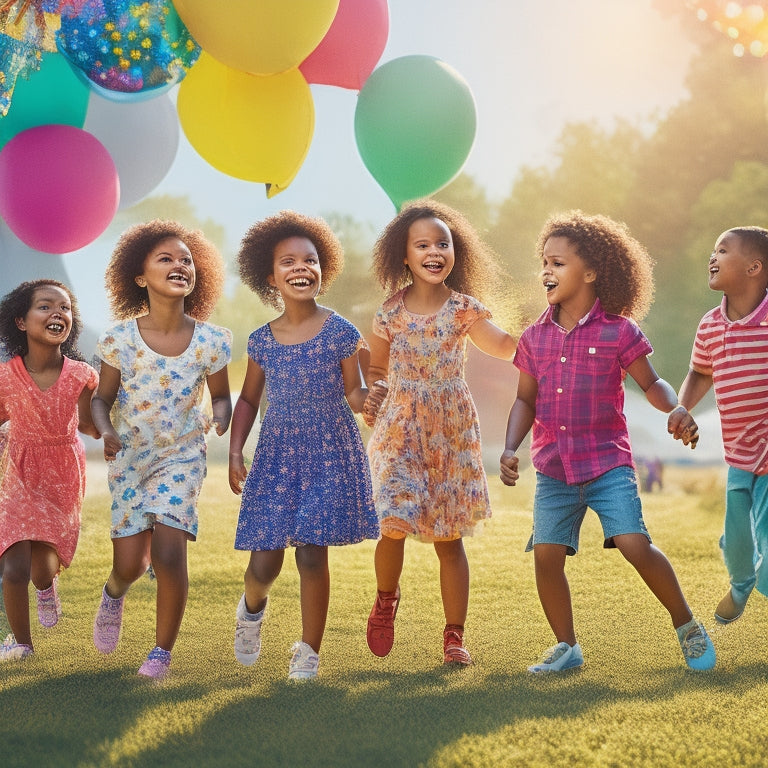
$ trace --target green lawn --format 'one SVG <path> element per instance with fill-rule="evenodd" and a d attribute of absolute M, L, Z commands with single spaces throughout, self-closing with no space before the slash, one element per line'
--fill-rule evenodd
<path fill-rule="evenodd" d="M 286 681 L 290 645 L 300 634 L 297 574 L 291 557 L 272 593 L 259 663 L 248 669 L 236 664 L 232 649 L 234 610 L 239 597 L 247 554 L 231 549 L 238 507 L 221 466 L 212 468 L 201 499 L 199 540 L 190 547 L 190 599 L 168 682 L 157 684 L 136 677 L 136 670 L 153 643 L 154 583 L 142 578 L 128 595 L 122 641 L 116 654 L 102 658 L 90 642 L 93 617 L 109 566 L 108 497 L 101 467 L 93 465 L 80 545 L 73 566 L 60 578 L 64 615 L 55 629 L 33 628 L 37 654 L 31 661 L 0 666 L 0 766 L 350 766 L 654 766 L 765 766 L 768 761 L 768 603 L 756 595 L 737 624 L 712 631 L 720 659 L 714 673 L 687 673 L 668 617 L 617 551 L 602 551 L 600 529 L 592 514 L 584 525 L 581 554 L 568 562 L 578 631 L 587 662 L 583 671 L 544 679 L 532 678 L 525 670 L 552 641 L 533 586 L 532 557 L 522 552 L 529 533 L 533 472 L 526 470 L 522 486 L 509 490 L 490 477 L 495 516 L 478 536 L 466 542 L 473 579 L 466 641 L 477 663 L 467 670 L 444 669 L 441 663 L 442 616 L 433 548 L 408 542 L 395 647 L 385 660 L 371 656 L 365 642 L 365 622 L 374 595 L 373 542 L 331 550 L 332 597 L 318 680 L 303 684 Z M 669 469 L 666 489 L 645 498 L 645 518 L 655 541 L 673 561 L 693 610 L 712 628 L 712 611 L 727 584 L 717 545 L 722 519 L 722 471 Z"/>

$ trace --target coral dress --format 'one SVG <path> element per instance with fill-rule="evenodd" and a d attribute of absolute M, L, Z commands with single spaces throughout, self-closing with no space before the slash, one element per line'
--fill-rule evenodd
<path fill-rule="evenodd" d="M 341 361 L 353 355 L 361 345 L 360 335 L 354 325 L 332 312 L 315 338 L 299 344 L 284 345 L 276 341 L 268 324 L 256 329 L 249 338 L 247 353 L 265 372 L 268 402 L 251 468 L 244 485 L 235 542 L 235 549 L 254 551 L 273 550 L 302 544 L 341 545 L 378 537 L 378 524 L 373 504 L 369 468 L 358 426 L 345 397 Z"/>
<path fill-rule="evenodd" d="M 59 379 L 47 389 L 41 391 L 27 371 L 21 358 L 17 356 L 0 365 L 0 417 L 10 419 L 8 442 L 2 463 L 4 472 L 0 484 L 0 555 L 13 544 L 27 540 L 45 542 L 55 548 L 62 564 L 66 567 L 71 563 L 78 542 L 80 527 L 80 514 L 85 488 L 85 451 L 77 432 L 79 418 L 77 404 L 83 388 L 95 389 L 99 380 L 96 371 L 85 363 L 64 358 Z"/>
<path fill-rule="evenodd" d="M 388 299 L 375 315 L 373 332 L 390 343 L 388 382 L 389 390 L 380 408 L 368 446 L 376 510 L 381 522 L 382 533 L 406 533 L 424 541 L 449 540 L 471 534 L 476 524 L 491 515 L 485 472 L 482 463 L 479 423 L 474 403 L 464 378 L 467 333 L 476 321 L 491 318 L 491 313 L 473 297 L 453 292 L 438 312 L 429 316 L 413 314 L 404 306 L 404 288 Z"/>

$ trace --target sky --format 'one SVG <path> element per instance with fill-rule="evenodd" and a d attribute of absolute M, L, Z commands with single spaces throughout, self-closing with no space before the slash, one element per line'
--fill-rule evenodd
<path fill-rule="evenodd" d="M 478 122 L 475 140 L 464 168 L 494 199 L 503 200 L 521 166 L 551 163 L 554 143 L 566 122 L 597 121 L 608 128 L 617 117 L 641 123 L 655 113 L 663 113 L 685 96 L 684 80 L 692 49 L 674 20 L 666 20 L 653 6 L 653 0 L 548 0 L 542 3 L 503 0 L 389 0 L 390 32 L 380 64 L 404 55 L 426 54 L 443 60 L 464 76 L 475 98 Z M 234 251 L 247 227 L 257 220 L 288 207 L 313 216 L 340 212 L 371 223 L 378 231 L 395 213 L 395 208 L 367 170 L 358 153 L 354 136 L 355 92 L 335 87 L 312 85 L 316 128 L 306 160 L 288 189 L 268 200 L 263 184 L 245 182 L 220 173 L 198 156 L 182 135 L 172 170 L 151 194 L 187 195 L 202 219 L 211 218 L 225 226 L 228 248 Z M 1 280 L 9 288 L 30 270 L 45 270 L 54 277 L 57 270 L 73 285 L 88 325 L 103 326 L 110 322 L 103 290 L 103 271 L 114 241 L 102 238 L 80 251 L 62 256 L 40 255 L 23 245 L 0 222 L 0 253 L 5 263 Z M 450 119 L 450 115 L 437 115 L 435 119 Z"/>

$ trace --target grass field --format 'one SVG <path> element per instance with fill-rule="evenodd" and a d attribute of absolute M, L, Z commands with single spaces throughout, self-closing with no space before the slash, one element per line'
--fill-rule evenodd
<path fill-rule="evenodd" d="M 91 643 L 92 621 L 112 554 L 108 536 L 108 500 L 102 467 L 94 466 L 83 516 L 83 531 L 75 562 L 59 581 L 65 616 L 53 630 L 33 629 L 37 653 L 31 661 L 0 666 L 0 766 L 19 766 L 356 766 L 622 766 L 663 768 L 667 766 L 765 766 L 768 762 L 768 603 L 756 594 L 738 623 L 712 631 L 719 657 L 713 673 L 687 673 L 669 618 L 617 551 L 604 551 L 594 514 L 584 524 L 581 553 L 568 562 L 578 631 L 587 662 L 584 670 L 561 677 L 532 678 L 525 670 L 552 641 L 536 595 L 531 556 L 522 552 L 529 533 L 533 475 L 528 469 L 520 487 L 509 490 L 490 477 L 495 515 L 478 536 L 466 542 L 473 577 L 467 640 L 476 665 L 463 671 L 441 666 L 442 613 L 439 600 L 436 557 L 431 547 L 409 541 L 393 652 L 384 660 L 371 656 L 365 643 L 365 623 L 374 593 L 373 542 L 331 550 L 331 606 L 318 680 L 303 684 L 286 681 L 290 643 L 299 638 L 298 579 L 291 557 L 274 588 L 263 635 L 262 657 L 254 668 L 239 667 L 232 653 L 233 619 L 247 555 L 231 549 L 238 506 L 221 467 L 212 467 L 202 496 L 200 537 L 190 548 L 190 598 L 169 681 L 159 684 L 137 678 L 136 670 L 154 641 L 154 582 L 141 578 L 127 597 L 122 641 L 116 654 L 102 658 Z M 727 584 L 717 545 L 722 519 L 722 470 L 668 469 L 665 490 L 645 497 L 645 518 L 655 541 L 672 560 L 692 608 L 712 628 L 712 611 Z"/>

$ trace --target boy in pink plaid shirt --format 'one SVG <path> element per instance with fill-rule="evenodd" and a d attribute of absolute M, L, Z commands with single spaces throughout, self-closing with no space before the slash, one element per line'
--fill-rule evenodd
<path fill-rule="evenodd" d="M 603 528 L 606 549 L 616 547 L 633 566 L 670 615 L 687 665 L 696 671 L 714 668 L 716 653 L 704 627 L 692 616 L 670 562 L 652 543 L 644 522 L 625 416 L 623 378 L 629 372 L 653 406 L 665 412 L 675 412 L 673 436 L 694 447 L 698 436 L 694 419 L 678 404 L 674 389 L 656 373 L 648 359 L 653 349 L 633 318 L 644 318 L 650 305 L 653 288 L 651 261 L 643 246 L 631 236 L 624 226 L 607 218 L 574 211 L 549 218 L 539 237 L 537 250 L 542 262 L 541 278 L 547 293 L 548 309 L 522 334 L 514 360 L 520 372 L 517 396 L 509 415 L 505 449 L 501 457 L 501 480 L 511 486 L 519 479 L 517 449 L 532 427 L 531 455 L 537 474 L 533 529 L 527 550 L 533 550 L 538 594 L 557 644 L 548 650 L 541 662 L 528 668 L 532 674 L 558 672 L 583 666 L 584 658 L 575 634 L 569 586 L 565 573 L 566 556 L 577 553 L 581 523 L 589 506 L 597 513 Z"/>

